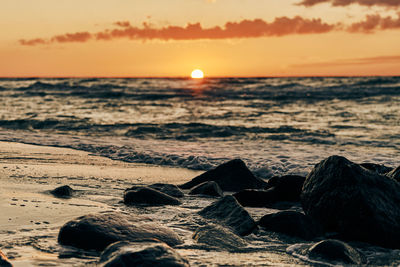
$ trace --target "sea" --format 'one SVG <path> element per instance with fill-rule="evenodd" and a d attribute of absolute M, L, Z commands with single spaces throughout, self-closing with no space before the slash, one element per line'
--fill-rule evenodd
<path fill-rule="evenodd" d="M 262 178 L 268 178 L 275 175 L 293 174 L 306 175 L 317 162 L 331 155 L 342 155 L 358 163 L 369 162 L 383 164 L 394 167 L 400 164 L 400 77 L 314 77 L 292 78 L 207 78 L 198 80 L 185 78 L 0 78 L 0 140 L 74 148 L 115 159 L 132 162 L 181 167 L 198 170 L 208 170 L 231 159 L 241 158 L 256 175 Z"/>
<path fill-rule="evenodd" d="M 241 158 L 256 176 L 266 180 L 273 176 L 289 174 L 307 175 L 314 165 L 331 155 L 342 155 L 357 163 L 377 163 L 392 167 L 400 166 L 400 77 L 321 77 L 293 78 L 207 78 L 198 80 L 186 78 L 52 78 L 0 79 L 0 141 L 7 141 L 78 149 L 116 160 L 198 170 L 209 170 L 231 159 Z M 193 266 L 338 266 L 334 263 L 310 259 L 304 253 L 312 243 L 275 233 L 261 230 L 244 238 L 249 245 L 244 249 L 236 248 L 231 251 L 219 250 L 193 241 L 192 236 L 197 227 L 211 223 L 198 215 L 197 211 L 211 204 L 215 199 L 186 195 L 181 206 L 145 207 L 131 207 L 121 203 L 124 188 L 115 187 L 112 179 L 101 182 L 92 177 L 95 186 L 85 188 L 83 182 L 72 184 L 80 192 L 79 199 L 95 199 L 110 209 L 125 212 L 133 216 L 143 214 L 171 228 L 182 237 L 185 243 L 175 248 L 181 255 L 188 258 Z M 2 233 L 11 254 L 18 251 L 29 258 L 29 264 L 40 266 L 80 266 L 84 263 L 93 263 L 95 267 L 99 255 L 89 255 L 81 251 L 65 252 L 65 248 L 57 245 L 58 224 L 47 228 L 40 225 L 24 237 L 25 229 Z M 369 266 L 398 266 L 400 262 L 400 250 L 392 250 L 354 242 L 350 244 L 362 252 Z M 266 214 L 279 212 L 269 208 L 245 208 L 256 221 Z M 44 183 L 52 177 L 37 177 L 39 184 Z M 69 205 L 67 201 L 51 201 L 55 205 Z M 290 210 L 302 211 L 300 204 L 295 204 Z M 27 266 L 20 263 L 24 260 L 18 257 L 15 266 Z M 47 254 L 49 259 L 34 260 Z M 18 182 L 24 182 L 23 177 L 17 176 Z"/>

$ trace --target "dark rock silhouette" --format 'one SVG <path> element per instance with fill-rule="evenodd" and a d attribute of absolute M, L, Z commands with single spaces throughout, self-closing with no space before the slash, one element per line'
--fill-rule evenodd
<path fill-rule="evenodd" d="M 375 172 L 381 174 L 385 174 L 393 170 L 393 168 L 385 166 L 385 165 L 373 163 L 361 163 L 360 166 L 373 172 Z"/>
<path fill-rule="evenodd" d="M 167 245 L 159 242 L 143 243 L 141 244 L 122 241 L 122 242 L 113 243 L 102 252 L 100 259 L 101 266 L 107 267 L 128 266 L 143 266 L 166 267 L 189 267 L 188 261 L 177 253 L 176 251 Z"/>
<path fill-rule="evenodd" d="M 137 216 L 131 216 L 115 212 L 107 212 L 105 213 L 91 214 L 79 217 L 74 220 L 68 222 L 60 229 L 58 237 L 58 242 L 63 245 L 67 245 L 88 250 L 92 249 L 97 250 L 102 250 L 109 245 L 118 241 L 130 241 L 134 242 L 143 241 L 147 241 L 150 239 L 157 239 L 166 243 L 171 246 L 177 245 L 183 242 L 176 233 L 171 230 L 156 223 L 145 217 Z"/>
<path fill-rule="evenodd" d="M 301 213 L 293 211 L 283 211 L 278 213 L 270 214 L 266 215 L 261 218 L 258 225 L 268 231 L 279 232 L 291 236 L 301 238 L 307 240 L 311 240 L 321 235 L 322 233 L 320 226 L 314 222 L 307 216 Z"/>
<path fill-rule="evenodd" d="M 382 175 L 367 170 L 359 165 L 352 162 L 343 157 L 337 156 L 332 156 L 317 164 L 307 177 L 303 187 L 301 198 L 302 205 L 305 213 L 321 224 L 326 231 L 338 232 L 344 237 L 351 240 L 358 240 L 386 247 L 396 248 L 400 248 L 400 184 L 394 180 Z"/>
<path fill-rule="evenodd" d="M 190 189 L 198 185 L 207 181 L 215 181 L 220 187 L 224 191 L 229 191 L 236 192 L 245 189 L 258 189 L 266 187 L 266 182 L 260 179 L 255 177 L 247 167 L 243 161 L 239 159 L 235 159 L 220 165 L 214 169 L 206 172 L 194 178 L 190 181 L 180 186 L 180 188 L 185 189 Z"/>
<path fill-rule="evenodd" d="M 331 240 L 324 240 L 317 243 L 308 249 L 308 254 L 310 258 L 328 261 L 340 262 L 346 264 L 358 265 L 362 264 L 363 256 L 355 249 L 342 241 L 330 239 Z"/>
<path fill-rule="evenodd" d="M 233 194 L 233 195 L 242 206 L 247 207 L 266 207 L 277 201 L 277 197 L 274 190 L 268 189 L 270 190 L 261 190 L 248 189 L 238 192 Z"/>
<path fill-rule="evenodd" d="M 233 196 L 226 196 L 200 211 L 199 214 L 205 218 L 211 219 L 215 220 L 224 225 L 232 228 L 235 233 L 242 236 L 250 234 L 256 227 L 256 223 L 246 210 L 239 204 Z"/>
<path fill-rule="evenodd" d="M 136 187 L 136 188 L 125 191 L 124 196 L 124 203 L 131 205 L 139 204 L 148 205 L 180 205 L 181 203 L 179 200 L 171 196 L 151 188 L 147 187 Z"/>
<path fill-rule="evenodd" d="M 210 181 L 209 182 L 205 182 L 193 188 L 189 193 L 191 195 L 203 195 L 217 197 L 221 197 L 223 196 L 223 192 L 216 182 Z"/>
<path fill-rule="evenodd" d="M 171 196 L 173 197 L 180 198 L 184 197 L 184 193 L 182 191 L 178 186 L 171 184 L 156 183 L 148 186 L 149 187 L 156 190 Z"/>
<path fill-rule="evenodd" d="M 305 178 L 306 177 L 295 175 L 286 175 L 284 176 L 271 178 L 268 182 L 268 186 L 272 187 L 278 201 L 300 201 L 300 196 Z"/>
<path fill-rule="evenodd" d="M 237 249 L 243 247 L 247 246 L 246 241 L 242 238 L 238 236 L 228 229 L 214 224 L 210 224 L 205 226 L 198 228 L 193 235 L 193 239 L 199 243 L 204 244 L 215 247 L 219 249 L 226 250 L 232 250 L 237 251 Z"/>
<path fill-rule="evenodd" d="M 50 193 L 56 197 L 63 198 L 69 198 L 73 196 L 74 191 L 70 186 L 66 185 L 65 185 L 55 188 L 55 189 L 50 191 Z"/>
<path fill-rule="evenodd" d="M 386 175 L 391 178 L 396 180 L 396 181 L 400 182 L 400 166 L 398 166 L 398 167 L 387 173 Z"/>
<path fill-rule="evenodd" d="M 12 267 L 12 265 L 9 261 L 8 259 L 2 251 L 0 249 L 0 266 L 3 267 Z"/>

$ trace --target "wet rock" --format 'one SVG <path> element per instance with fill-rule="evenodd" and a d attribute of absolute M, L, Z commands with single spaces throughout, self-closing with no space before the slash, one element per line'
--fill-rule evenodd
<path fill-rule="evenodd" d="M 301 238 L 307 240 L 311 240 L 321 235 L 322 233 L 320 226 L 314 222 L 307 216 L 301 213 L 293 211 L 283 211 L 278 213 L 270 214 L 266 215 L 261 218 L 258 225 L 268 231 L 279 232 L 291 236 Z"/>
<path fill-rule="evenodd" d="M 182 191 L 178 186 L 171 184 L 156 183 L 148 186 L 149 187 L 156 190 L 166 194 L 173 197 L 180 198 L 184 197 L 184 193 Z"/>
<path fill-rule="evenodd" d="M 199 213 L 202 217 L 215 220 L 224 225 L 232 228 L 235 233 L 242 236 L 250 234 L 256 227 L 256 223 L 246 210 L 241 206 L 233 196 L 226 196 L 200 211 Z"/>
<path fill-rule="evenodd" d="M 366 169 L 380 174 L 384 174 L 389 172 L 393 170 L 393 168 L 385 166 L 385 165 L 373 163 L 362 163 L 359 165 Z"/>
<path fill-rule="evenodd" d="M 274 192 L 276 196 L 277 201 L 300 201 L 300 196 L 305 178 L 306 177 L 295 175 L 286 175 L 284 176 L 271 178 L 268 182 L 268 184 Z"/>
<path fill-rule="evenodd" d="M 339 262 L 346 264 L 361 265 L 363 260 L 363 257 L 357 250 L 345 243 L 338 240 L 329 239 L 331 240 L 324 240 L 317 243 L 308 249 L 308 254 L 310 258 L 330 261 Z"/>
<path fill-rule="evenodd" d="M 2 251 L 0 249 L 0 266 L 3 267 L 12 267 L 12 265 L 9 261 L 8 259 Z"/>
<path fill-rule="evenodd" d="M 177 253 L 176 251 L 167 245 L 159 242 L 143 243 L 131 243 L 122 241 L 110 245 L 101 253 L 100 260 L 101 266 L 107 267 L 128 266 L 143 266 L 188 267 L 189 265 L 188 261 Z"/>
<path fill-rule="evenodd" d="M 386 174 L 389 177 L 396 180 L 396 181 L 400 182 L 400 166 L 396 168 Z"/>
<path fill-rule="evenodd" d="M 124 192 L 124 203 L 131 205 L 137 204 L 150 205 L 180 205 L 181 203 L 179 200 L 166 194 L 151 188 L 145 187 L 137 187 Z"/>
<path fill-rule="evenodd" d="M 50 191 L 50 193 L 56 197 L 63 198 L 69 198 L 73 196 L 74 191 L 70 186 L 66 185 L 65 185 L 55 188 L 55 189 Z"/>
<path fill-rule="evenodd" d="M 275 193 L 274 190 L 259 190 L 248 189 L 240 191 L 234 194 L 233 195 L 240 204 L 245 207 L 266 207 L 270 205 L 275 202 L 277 198 Z"/>
<path fill-rule="evenodd" d="M 102 250 L 109 245 L 118 241 L 130 241 L 135 242 L 142 241 L 146 241 L 150 239 L 157 239 L 166 243 L 171 246 L 177 245 L 183 243 L 177 234 L 168 228 L 153 222 L 149 218 L 138 216 L 129 216 L 125 214 L 114 212 L 104 212 L 106 213 L 91 214 L 79 217 L 66 223 L 60 230 L 58 237 L 58 242 L 63 245 L 67 245 L 88 250 L 92 249 L 97 250 Z"/>
<path fill-rule="evenodd" d="M 400 248 L 400 184 L 394 180 L 382 175 L 367 170 L 359 165 L 352 162 L 343 157 L 337 156 L 332 156 L 317 164 L 307 177 L 303 187 L 301 198 L 301 202 L 305 213 L 321 224 L 326 231 L 337 232 L 347 239 L 367 242 L 385 247 Z"/>
<path fill-rule="evenodd" d="M 216 182 L 210 181 L 209 182 L 205 182 L 193 188 L 189 193 L 191 195 L 203 195 L 217 197 L 221 197 L 223 196 L 223 192 Z"/>
<path fill-rule="evenodd" d="M 225 250 L 237 250 L 237 248 L 248 246 L 245 240 L 238 236 L 228 229 L 214 224 L 211 224 L 198 228 L 193 235 L 193 239 L 199 243 L 204 244 L 215 247 Z"/>
<path fill-rule="evenodd" d="M 190 189 L 198 185 L 207 181 L 215 181 L 220 187 L 224 191 L 231 191 L 236 192 L 245 189 L 258 189 L 266 187 L 266 182 L 260 179 L 255 177 L 247 167 L 243 161 L 239 159 L 235 159 L 220 165 L 216 168 L 212 170 L 206 172 L 194 178 L 190 181 L 180 186 L 180 188 L 185 189 Z"/>

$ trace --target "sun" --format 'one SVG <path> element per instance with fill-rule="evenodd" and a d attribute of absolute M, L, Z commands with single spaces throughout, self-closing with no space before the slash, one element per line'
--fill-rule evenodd
<path fill-rule="evenodd" d="M 193 70 L 191 74 L 191 78 L 195 79 L 199 79 L 204 78 L 204 75 L 203 71 L 199 69 L 194 69 L 196 70 Z"/>

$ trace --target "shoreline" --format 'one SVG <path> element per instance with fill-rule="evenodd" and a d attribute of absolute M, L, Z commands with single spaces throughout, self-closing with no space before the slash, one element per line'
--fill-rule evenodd
<path fill-rule="evenodd" d="M 134 163 L 129 163 L 98 156 L 91 155 L 91 153 L 73 149 L 8 142 L 0 142 L 0 180 L 2 184 L 0 191 L 0 204 L 2 212 L 0 219 L 0 241 L 1 249 L 15 266 L 34 265 L 44 263 L 60 265 L 58 255 L 52 252 L 52 247 L 57 246 L 56 240 L 59 228 L 68 221 L 76 217 L 90 213 L 118 209 L 114 204 L 122 200 L 123 191 L 133 184 L 147 184 L 159 182 L 180 183 L 187 181 L 202 172 L 173 167 L 165 167 Z M 77 196 L 70 199 L 64 199 L 56 198 L 47 192 L 61 185 L 69 185 L 78 192 Z M 72 263 L 67 260 L 66 265 Z M 43 243 L 49 243 L 48 247 Z"/>

